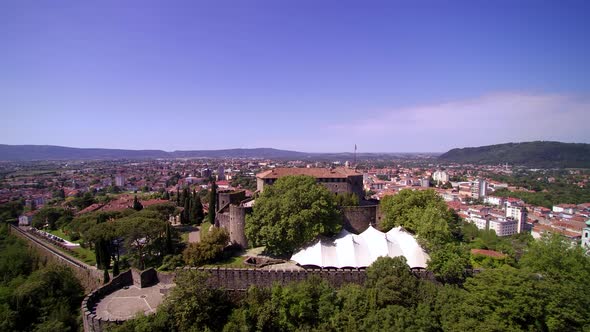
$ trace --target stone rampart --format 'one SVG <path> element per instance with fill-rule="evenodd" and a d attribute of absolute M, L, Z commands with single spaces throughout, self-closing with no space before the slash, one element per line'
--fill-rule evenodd
<path fill-rule="evenodd" d="M 97 288 L 102 284 L 102 274 L 96 269 L 65 254 L 60 252 L 57 248 L 52 248 L 51 244 L 45 242 L 44 239 L 36 237 L 34 234 L 28 233 L 17 227 L 11 225 L 11 234 L 16 236 L 24 240 L 28 243 L 30 248 L 34 249 L 39 256 L 44 260 L 71 268 L 77 278 L 87 292 L 88 292 Z"/>
<path fill-rule="evenodd" d="M 331 285 L 335 287 L 340 287 L 346 283 L 363 284 L 367 277 L 364 269 L 317 269 L 295 270 L 269 270 L 255 269 L 233 268 L 185 268 L 185 270 L 197 270 L 205 272 L 209 274 L 208 283 L 210 287 L 222 288 L 228 290 L 247 290 L 250 286 L 269 287 L 276 283 L 283 285 L 308 279 L 313 276 L 326 280 Z"/>
<path fill-rule="evenodd" d="M 114 324 L 120 324 L 124 321 L 112 320 L 106 320 L 96 315 L 95 310 L 96 306 L 101 299 L 119 289 L 134 284 L 134 275 L 131 269 L 115 277 L 108 283 L 92 292 L 84 298 L 81 307 L 84 329 L 85 332 L 102 332 L 106 326 Z"/>
<path fill-rule="evenodd" d="M 341 208 L 343 219 L 343 227 L 347 230 L 353 233 L 358 234 L 362 233 L 365 230 L 371 225 L 375 226 L 377 221 L 377 213 L 378 205 L 369 205 L 367 206 L 345 206 Z"/>
<path fill-rule="evenodd" d="M 97 305 L 102 298 L 126 286 L 134 285 L 141 288 L 151 286 L 158 283 L 172 284 L 175 276 L 175 273 L 164 273 L 158 272 L 152 268 L 142 271 L 132 269 L 128 270 L 113 278 L 110 282 L 95 290 L 86 296 L 83 301 L 81 307 L 84 329 L 85 332 L 101 332 L 114 324 L 122 324 L 125 320 L 109 320 L 97 316 L 95 310 Z"/>

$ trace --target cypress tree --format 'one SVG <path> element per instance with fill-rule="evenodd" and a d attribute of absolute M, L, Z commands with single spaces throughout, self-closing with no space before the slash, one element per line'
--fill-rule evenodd
<path fill-rule="evenodd" d="M 204 218 L 204 213 L 203 206 L 201 200 L 199 196 L 195 194 L 194 201 L 194 205 L 193 209 L 195 216 L 195 221 L 197 225 L 201 224 Z"/>
<path fill-rule="evenodd" d="M 120 273 L 119 268 L 119 264 L 118 260 L 115 260 L 114 264 L 113 265 L 113 277 L 115 277 L 119 275 Z"/>
<path fill-rule="evenodd" d="M 178 187 L 177 186 L 176 197 L 176 204 L 179 208 L 181 206 L 180 197 L 180 195 Z"/>
<path fill-rule="evenodd" d="M 108 269 L 104 269 L 104 284 L 107 284 L 110 280 L 110 276 L 108 272 Z"/>
<path fill-rule="evenodd" d="M 211 184 L 211 188 L 209 198 L 209 207 L 208 220 L 212 225 L 215 223 L 216 203 L 216 184 L 214 180 L 212 180 Z"/>
<path fill-rule="evenodd" d="M 137 194 L 134 198 L 133 207 L 134 210 L 139 211 L 143 209 L 143 205 L 140 203 L 137 197 Z"/>
<path fill-rule="evenodd" d="M 173 247 L 171 229 L 170 225 L 167 221 L 165 231 L 166 232 L 165 243 L 165 253 L 168 254 L 173 254 Z"/>

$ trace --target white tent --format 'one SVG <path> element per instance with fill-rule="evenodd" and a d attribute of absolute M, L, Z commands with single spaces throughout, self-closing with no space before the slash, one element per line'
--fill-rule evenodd
<path fill-rule="evenodd" d="M 343 229 L 337 236 L 332 239 L 321 238 L 294 254 L 291 259 L 302 265 L 309 265 L 323 267 L 333 267 L 337 268 L 350 267 L 358 268 L 370 266 L 378 257 L 383 256 L 393 257 L 402 256 L 406 257 L 408 264 L 411 268 L 426 268 L 429 258 L 411 234 L 405 231 L 401 227 L 395 228 L 386 233 L 381 232 L 371 226 L 358 236 Z"/>

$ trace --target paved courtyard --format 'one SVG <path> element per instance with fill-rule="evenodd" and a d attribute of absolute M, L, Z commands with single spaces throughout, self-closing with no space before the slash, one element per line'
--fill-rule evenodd
<path fill-rule="evenodd" d="M 134 286 L 130 286 L 126 289 L 120 289 L 108 295 L 97 304 L 95 311 L 98 316 L 104 319 L 111 319 L 126 320 L 134 317 L 137 313 L 142 312 L 146 314 L 154 312 L 159 304 L 163 301 L 164 296 L 159 290 L 170 288 L 174 285 L 157 284 L 151 287 L 141 288 Z"/>

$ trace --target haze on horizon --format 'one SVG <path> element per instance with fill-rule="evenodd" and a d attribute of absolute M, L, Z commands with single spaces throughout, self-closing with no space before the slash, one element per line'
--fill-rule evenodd
<path fill-rule="evenodd" d="M 590 45 L 590 21 L 586 20 L 590 5 L 587 1 L 550 2 L 528 1 L 455 1 L 450 4 L 437 2 L 341 1 L 300 1 L 291 3 L 270 1 L 244 1 L 209 4 L 192 1 L 126 1 L 38 3 L 22 1 L 0 2 L 0 38 L 4 41 L 0 69 L 0 144 L 43 144 L 75 147 L 178 150 L 201 150 L 268 147 L 307 152 L 351 152 L 357 143 L 359 152 L 443 152 L 451 148 L 536 140 L 590 143 Z"/>

